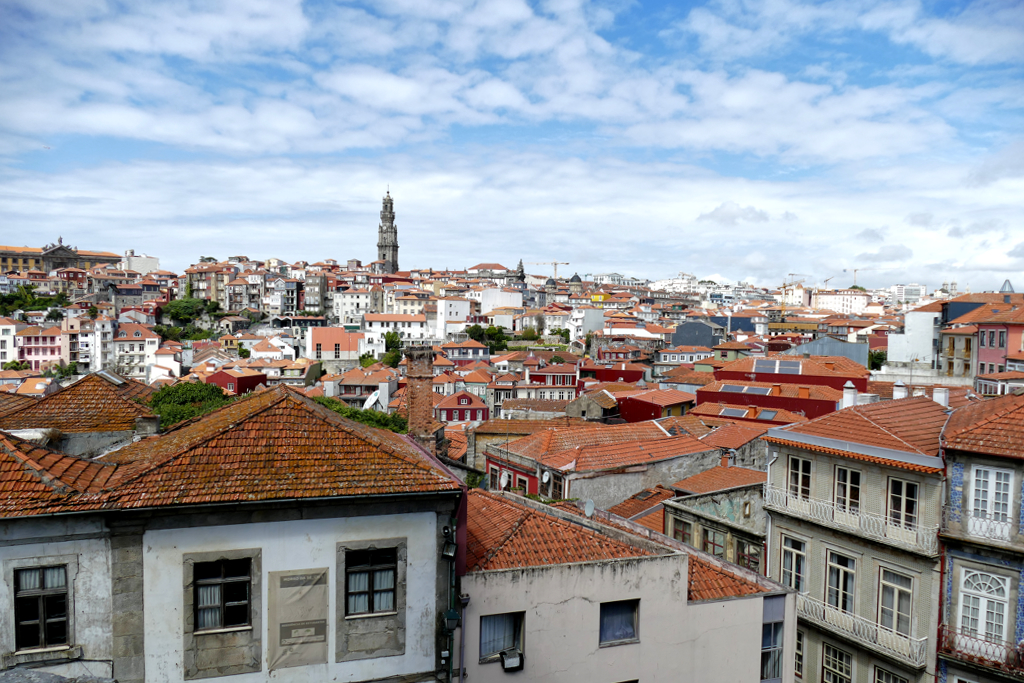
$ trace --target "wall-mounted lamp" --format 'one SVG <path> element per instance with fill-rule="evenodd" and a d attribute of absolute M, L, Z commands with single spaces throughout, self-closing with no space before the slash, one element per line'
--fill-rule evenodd
<path fill-rule="evenodd" d="M 449 634 L 453 633 L 459 626 L 461 622 L 461 615 L 456 609 L 449 609 L 444 614 L 445 629 Z"/>

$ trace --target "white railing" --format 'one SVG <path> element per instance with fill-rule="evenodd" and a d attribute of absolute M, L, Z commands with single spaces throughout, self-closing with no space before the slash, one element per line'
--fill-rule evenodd
<path fill-rule="evenodd" d="M 942 512 L 942 531 L 950 531 L 988 540 L 1007 542 L 1016 541 L 1018 530 L 1018 523 L 1008 516 L 999 515 L 977 512 L 967 509 L 960 510 L 959 514 L 948 506 L 944 506 Z M 959 524 L 959 533 L 951 528 L 951 523 Z"/>
<path fill-rule="evenodd" d="M 799 594 L 797 602 L 798 616 L 912 667 L 925 667 L 927 657 L 927 638 L 913 638 L 892 631 L 866 618 L 840 610 L 805 594 Z"/>
<path fill-rule="evenodd" d="M 793 496 L 785 489 L 765 485 L 764 498 L 766 507 L 809 519 L 835 529 L 856 533 L 861 536 L 899 547 L 913 550 L 928 555 L 936 555 L 938 551 L 938 526 L 925 527 L 916 525 L 908 527 L 891 521 L 887 516 L 845 509 L 831 501 Z"/>

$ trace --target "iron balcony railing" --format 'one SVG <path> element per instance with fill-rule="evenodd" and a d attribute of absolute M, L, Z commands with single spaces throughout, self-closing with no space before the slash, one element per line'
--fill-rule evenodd
<path fill-rule="evenodd" d="M 987 639 L 978 634 L 959 632 L 954 628 L 944 624 L 940 628 L 938 650 L 942 653 L 962 661 L 1020 676 L 1024 675 L 1024 644 L 1018 646 L 1011 642 Z"/>
<path fill-rule="evenodd" d="M 1007 543 L 1018 542 L 1018 531 L 1019 527 L 1017 521 L 1007 514 L 995 514 L 967 509 L 954 509 L 947 505 L 942 507 L 942 531 L 974 538 Z"/>
<path fill-rule="evenodd" d="M 813 598 L 806 594 L 799 594 L 797 602 L 798 617 L 817 625 L 910 667 L 919 668 L 926 666 L 928 649 L 927 638 L 913 638 L 888 629 L 866 618 L 844 611 Z"/>
<path fill-rule="evenodd" d="M 938 555 L 938 526 L 904 525 L 891 520 L 888 516 L 850 510 L 830 501 L 790 495 L 786 489 L 766 485 L 764 489 L 765 507 L 804 518 L 832 528 L 931 556 Z"/>

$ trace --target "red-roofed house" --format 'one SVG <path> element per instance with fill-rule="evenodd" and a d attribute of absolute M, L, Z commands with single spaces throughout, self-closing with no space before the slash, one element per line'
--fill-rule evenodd
<path fill-rule="evenodd" d="M 671 389 L 660 390 L 656 389 L 637 393 L 631 393 L 623 396 L 618 400 L 619 414 L 626 422 L 637 422 L 671 416 L 681 416 L 694 406 L 696 398 L 693 394 Z"/>
<path fill-rule="evenodd" d="M 446 397 L 434 405 L 434 418 L 441 422 L 481 422 L 490 419 L 489 410 L 485 401 L 475 394 L 462 390 Z"/>
<path fill-rule="evenodd" d="M 525 680 L 552 683 L 567 680 L 567 667 L 571 667 L 571 678 L 585 681 L 664 680 L 668 671 L 672 680 L 723 681 L 792 680 L 796 643 L 794 633 L 796 596 L 753 572 L 729 564 L 628 521 L 588 519 L 573 507 L 545 506 L 522 498 L 472 489 L 468 495 L 467 573 L 461 581 L 465 607 L 463 619 L 465 651 L 458 658 L 465 663 L 467 680 L 500 683 L 516 673 Z M 761 648 L 767 631 L 768 652 Z M 777 641 L 777 658 L 770 650 Z"/>

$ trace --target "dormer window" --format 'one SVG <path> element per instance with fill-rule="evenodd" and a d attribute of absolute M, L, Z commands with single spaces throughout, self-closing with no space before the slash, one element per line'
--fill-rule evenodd
<path fill-rule="evenodd" d="M 136 330 L 133 336 L 136 337 L 140 337 L 142 336 L 140 331 Z"/>

